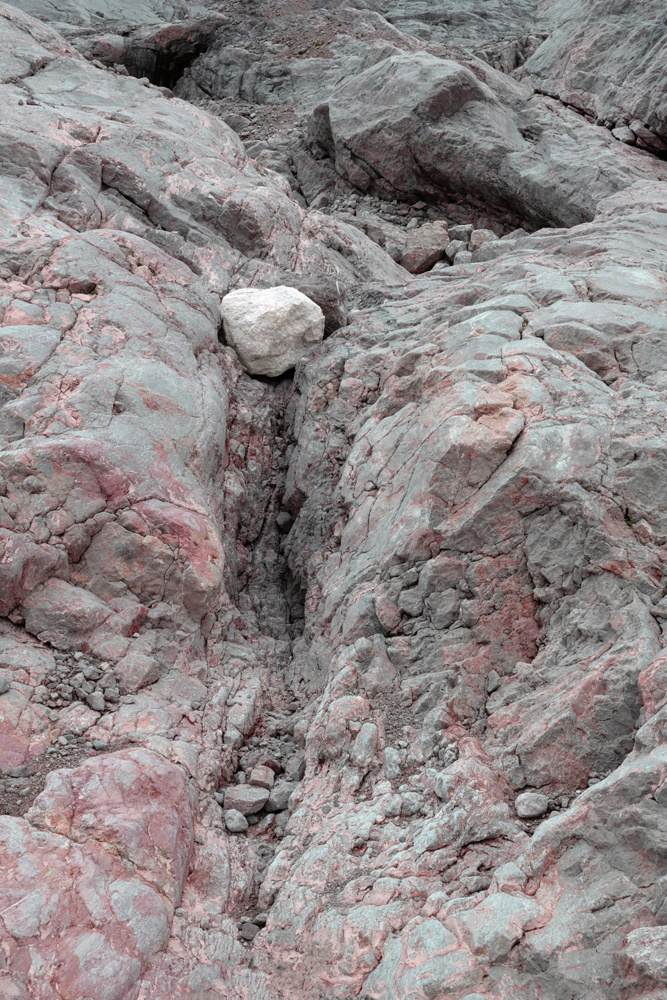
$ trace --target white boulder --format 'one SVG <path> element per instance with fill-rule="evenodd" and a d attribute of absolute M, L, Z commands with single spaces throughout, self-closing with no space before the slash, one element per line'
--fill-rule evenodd
<path fill-rule="evenodd" d="M 223 298 L 221 308 L 225 336 L 228 344 L 234 348 L 244 369 L 252 374 L 279 376 L 297 364 L 323 336 L 325 319 L 321 308 L 296 288 L 279 286 L 268 289 L 247 288 L 232 291 Z"/>

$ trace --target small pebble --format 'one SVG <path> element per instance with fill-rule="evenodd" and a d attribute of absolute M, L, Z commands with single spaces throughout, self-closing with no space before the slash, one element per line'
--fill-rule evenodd
<path fill-rule="evenodd" d="M 255 923 L 245 922 L 242 926 L 240 935 L 243 940 L 252 941 L 259 931 L 260 929 Z"/>

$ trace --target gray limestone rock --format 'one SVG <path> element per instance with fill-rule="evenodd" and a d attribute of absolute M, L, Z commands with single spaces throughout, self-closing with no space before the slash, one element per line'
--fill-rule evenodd
<path fill-rule="evenodd" d="M 321 340 L 324 333 L 324 315 L 318 306 L 295 288 L 280 286 L 270 289 L 241 289 L 230 292 L 222 301 L 221 312 L 227 343 L 235 349 L 244 368 L 252 374 L 278 376 L 294 366 Z"/>
<path fill-rule="evenodd" d="M 224 804 L 225 811 L 238 811 L 245 817 L 252 815 L 260 811 L 267 802 L 270 792 L 266 789 L 245 784 L 228 788 L 225 793 Z"/>
<path fill-rule="evenodd" d="M 44 17 L 71 16 L 68 39 L 13 7 L 0 7 L 0 192 L 0 671 L 2 678 L 0 844 L 7 989 L 13 997 L 93 996 L 101 981 L 121 996 L 187 1000 L 222 989 L 235 996 L 367 995 L 385 1000 L 424 996 L 623 999 L 664 993 L 667 708 L 665 698 L 667 184 L 660 159 L 662 11 L 511 0 L 437 5 L 392 1 L 385 14 L 339 6 L 217 14 L 216 38 L 177 85 L 197 106 L 103 64 L 151 52 L 156 83 L 162 56 L 196 45 L 193 22 L 131 26 L 74 6 L 44 9 Z M 296 366 L 293 379 L 250 378 L 220 337 L 220 306 L 226 294 L 296 288 L 322 310 L 327 333 Z M 409 243 L 446 217 L 456 254 L 417 274 L 397 264 Z M 222 119 L 244 111 L 248 149 Z M 164 8 L 137 6 L 136 17 L 172 17 Z M 618 140 L 610 129 L 633 131 L 635 147 Z M 127 7 L 100 9 L 130 19 Z"/>
<path fill-rule="evenodd" d="M 446 253 L 450 240 L 449 240 L 447 224 L 443 222 L 433 222 L 414 229 L 408 235 L 400 262 L 410 273 L 420 273 L 428 270 Z"/>
<path fill-rule="evenodd" d="M 667 144 L 667 116 L 665 112 L 665 83 L 656 73 L 656 68 L 664 58 L 667 46 L 661 0 L 648 0 L 632 10 L 619 0 L 607 4 L 599 0 L 583 6 L 571 0 L 556 0 L 551 13 L 554 29 L 539 48 L 532 54 L 520 71 L 543 90 L 578 108 L 589 111 L 594 119 L 603 122 L 610 119 L 617 123 L 623 113 L 634 132 L 634 121 L 646 129 L 645 146 L 663 152 Z"/>
<path fill-rule="evenodd" d="M 280 812 L 287 809 L 290 797 L 297 786 L 298 782 L 294 781 L 279 779 L 271 790 L 269 796 L 264 805 L 265 812 Z"/>
<path fill-rule="evenodd" d="M 589 127 L 576 116 L 534 97 L 530 102 L 521 87 L 495 71 L 475 66 L 477 74 L 462 64 L 424 52 L 395 51 L 336 87 L 318 113 L 328 124 L 322 139 L 340 174 L 362 189 L 378 177 L 387 188 L 405 195 L 436 198 L 456 192 L 460 197 L 482 198 L 496 207 L 538 224 L 570 225 L 592 218 L 599 200 L 640 179 L 667 176 L 657 163 L 636 158 L 630 150 L 612 148 L 613 138 Z"/>
<path fill-rule="evenodd" d="M 517 814 L 520 818 L 535 818 L 544 815 L 548 808 L 549 801 L 548 796 L 540 793 L 528 791 L 521 794 L 515 800 L 515 807 Z"/>
<path fill-rule="evenodd" d="M 248 828 L 248 822 L 244 813 L 235 808 L 226 808 L 223 814 L 226 828 L 230 833 L 240 833 L 245 832 Z"/>

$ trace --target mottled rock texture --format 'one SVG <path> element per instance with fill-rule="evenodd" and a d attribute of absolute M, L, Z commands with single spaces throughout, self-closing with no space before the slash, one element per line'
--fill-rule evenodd
<path fill-rule="evenodd" d="M 570 0 L 556 0 L 553 11 L 556 28 L 524 65 L 522 73 L 529 74 L 539 87 L 568 104 L 590 112 L 603 121 L 631 123 L 637 121 L 650 129 L 645 145 L 663 151 L 667 148 L 667 94 L 663 70 L 667 56 L 667 40 L 665 36 L 664 8 L 658 0 L 645 0 L 640 4 L 628 4 L 620 0 L 579 4 Z"/>
<path fill-rule="evenodd" d="M 667 174 L 659 140 L 665 129 L 660 11 L 610 6 L 508 2 L 345 7 L 230 5 L 179 26 L 177 7 L 30 3 L 29 12 L 0 6 L 0 996 L 18 1000 L 480 1000 L 664 1000 L 667 963 L 667 503 Z M 326 333 L 294 367 L 251 377 L 221 333 L 223 300 L 282 286 L 309 298 Z M 161 74 L 181 38 L 176 98 Z M 152 65 L 154 83 L 128 73 Z"/>

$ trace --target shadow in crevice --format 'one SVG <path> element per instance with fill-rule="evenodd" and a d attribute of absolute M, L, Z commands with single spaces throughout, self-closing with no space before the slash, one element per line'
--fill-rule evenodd
<path fill-rule="evenodd" d="M 112 51 L 106 51 L 104 46 L 96 45 L 90 54 L 108 64 L 120 63 L 125 66 L 129 74 L 138 78 L 147 78 L 152 84 L 172 89 L 198 56 L 208 49 L 221 26 L 221 19 L 216 16 L 171 23 L 158 27 L 143 27 L 123 34 L 121 53 L 114 47 Z"/>
<path fill-rule="evenodd" d="M 183 46 L 181 50 L 162 51 L 147 47 L 143 49 L 134 49 L 124 61 L 129 74 L 139 78 L 147 77 L 152 84 L 173 89 L 178 81 L 197 56 L 208 47 L 208 41 L 204 44 Z"/>
<path fill-rule="evenodd" d="M 278 376 L 271 376 L 259 374 L 254 374 L 246 373 L 247 377 L 260 382 L 268 386 L 276 388 L 286 386 L 292 383 L 295 375 L 295 368 L 293 367 Z"/>

